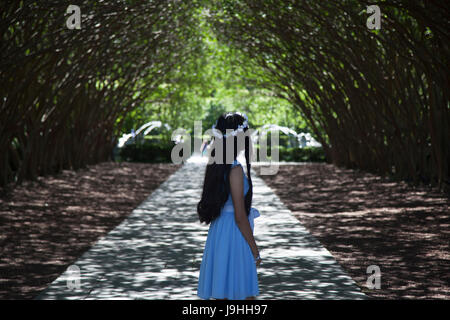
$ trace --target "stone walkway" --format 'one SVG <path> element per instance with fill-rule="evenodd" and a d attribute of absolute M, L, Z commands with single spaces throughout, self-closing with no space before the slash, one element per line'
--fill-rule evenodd
<path fill-rule="evenodd" d="M 196 205 L 200 198 L 206 159 L 191 157 L 187 163 L 167 180 L 156 190 L 119 225 L 84 254 L 45 290 L 36 299 L 199 299 L 196 295 L 199 268 L 209 226 L 200 224 L 197 217 Z M 330 253 L 305 229 L 267 185 L 253 173 L 254 194 L 253 205 L 262 215 L 255 220 L 255 238 L 259 247 L 263 261 L 258 270 L 260 293 L 259 299 L 362 299 L 367 298 L 355 283 L 342 269 Z M 239 161 L 245 165 L 245 159 Z M 80 275 L 77 279 L 77 269 Z"/>

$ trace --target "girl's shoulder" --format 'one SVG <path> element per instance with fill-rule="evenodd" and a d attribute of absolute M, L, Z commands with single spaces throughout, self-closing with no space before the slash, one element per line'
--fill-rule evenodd
<path fill-rule="evenodd" d="M 244 170 L 244 167 L 243 166 L 239 161 L 235 160 L 232 165 L 231 168 L 235 167 L 240 166 L 241 169 L 245 180 L 249 179 L 248 178 Z"/>
<path fill-rule="evenodd" d="M 242 167 L 241 163 L 237 160 L 234 160 L 234 161 L 231 166 L 231 168 L 238 166 L 241 166 Z"/>
<path fill-rule="evenodd" d="M 234 160 L 231 166 L 231 169 L 238 166 L 241 166 L 242 171 L 243 169 L 243 168 L 239 161 L 235 160 Z M 226 178 L 226 175 L 225 176 Z"/>

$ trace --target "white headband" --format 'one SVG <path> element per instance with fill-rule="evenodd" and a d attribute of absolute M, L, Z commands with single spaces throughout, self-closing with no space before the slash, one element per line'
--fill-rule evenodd
<path fill-rule="evenodd" d="M 245 119 L 242 125 L 239 125 L 238 128 L 226 134 L 222 134 L 222 133 L 220 130 L 216 129 L 217 121 L 216 122 L 212 127 L 212 129 L 214 136 L 220 139 L 225 138 L 227 138 L 231 136 L 236 136 L 238 132 L 243 132 L 243 129 L 248 128 L 248 118 L 245 114 L 238 112 L 236 112 L 236 114 L 241 115 Z"/>

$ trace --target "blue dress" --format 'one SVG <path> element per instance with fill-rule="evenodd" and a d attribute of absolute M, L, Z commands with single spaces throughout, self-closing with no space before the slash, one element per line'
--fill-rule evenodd
<path fill-rule="evenodd" d="M 259 295 L 258 281 L 256 266 L 250 246 L 242 234 L 235 221 L 233 201 L 230 194 L 219 216 L 211 222 L 204 250 L 200 269 L 197 294 L 201 299 L 208 299 L 212 298 L 219 299 L 241 300 L 251 296 L 255 296 Z M 254 226 L 253 219 L 259 216 L 259 212 L 253 207 L 248 217 L 253 232 Z M 248 192 L 249 186 L 246 175 L 244 173 L 244 196 Z M 232 163 L 232 167 L 239 165 L 243 171 L 241 164 L 236 160 Z"/>

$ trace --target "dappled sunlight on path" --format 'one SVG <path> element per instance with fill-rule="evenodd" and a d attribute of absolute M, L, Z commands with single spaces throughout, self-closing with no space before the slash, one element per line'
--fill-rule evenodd
<path fill-rule="evenodd" d="M 209 226 L 199 224 L 196 211 L 196 205 L 200 197 L 206 159 L 193 157 L 157 189 L 118 226 L 98 242 L 75 263 L 81 272 L 80 287 L 72 290 L 67 287 L 68 271 L 64 273 L 36 298 L 41 299 L 198 299 L 196 293 L 199 268 Z M 255 220 L 255 237 L 264 260 L 258 270 L 260 293 L 259 299 L 354 299 L 366 297 L 349 276 L 344 273 L 331 254 L 313 237 L 306 230 L 258 176 L 252 174 L 254 186 L 254 197 L 253 206 L 260 211 L 261 216 Z"/>

